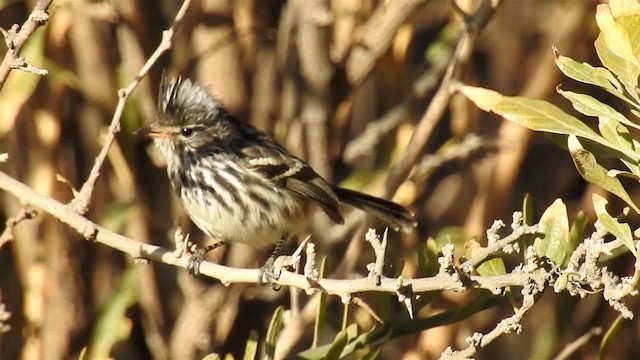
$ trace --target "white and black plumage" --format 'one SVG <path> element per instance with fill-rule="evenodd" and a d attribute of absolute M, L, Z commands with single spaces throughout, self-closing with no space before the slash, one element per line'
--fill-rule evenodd
<path fill-rule="evenodd" d="M 306 164 L 253 126 L 241 121 L 231 114 L 203 88 L 190 81 L 165 77 L 160 88 L 157 119 L 148 127 L 141 129 L 137 133 L 152 137 L 166 160 L 169 179 L 188 215 L 201 230 L 217 241 L 244 243 L 257 248 L 272 244 L 289 235 L 300 233 L 307 224 L 314 209 L 321 208 L 336 224 L 344 223 L 339 204 L 344 203 L 361 209 L 385 221 L 394 229 L 410 230 L 415 224 L 412 213 L 404 207 L 389 201 L 331 185 Z"/>

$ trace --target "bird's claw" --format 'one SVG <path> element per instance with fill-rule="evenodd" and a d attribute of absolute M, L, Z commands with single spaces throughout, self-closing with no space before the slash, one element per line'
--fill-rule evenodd
<path fill-rule="evenodd" d="M 277 291 L 281 289 L 281 286 L 275 283 L 280 277 L 281 270 L 275 266 L 275 257 L 270 257 L 263 266 L 259 269 L 258 283 L 262 285 L 268 285 L 272 290 Z"/>
<path fill-rule="evenodd" d="M 195 277 L 200 277 L 200 268 L 201 264 L 204 260 L 206 253 L 206 248 L 198 248 L 189 258 L 186 267 L 189 274 Z"/>
<path fill-rule="evenodd" d="M 199 277 L 200 273 L 200 268 L 201 264 L 204 260 L 207 253 L 224 245 L 224 242 L 219 242 L 212 244 L 205 247 L 196 249 L 192 254 L 192 255 L 188 260 L 186 267 L 189 274 L 195 277 Z"/>

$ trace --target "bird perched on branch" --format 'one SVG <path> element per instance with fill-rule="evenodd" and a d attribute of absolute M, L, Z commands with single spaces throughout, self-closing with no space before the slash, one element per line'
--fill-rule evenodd
<path fill-rule="evenodd" d="M 160 87 L 157 118 L 150 126 L 137 130 L 138 135 L 151 137 L 166 160 L 168 177 L 188 216 L 206 234 L 214 239 L 215 243 L 197 252 L 189 263 L 189 271 L 196 274 L 206 252 L 227 242 L 242 243 L 258 248 L 276 243 L 274 252 L 261 270 L 259 282 L 274 280 L 273 264 L 281 246 L 288 236 L 300 233 L 308 223 L 314 210 L 320 209 L 338 225 L 344 222 L 340 207 L 342 203 L 358 208 L 386 222 L 395 230 L 410 231 L 416 224 L 412 213 L 404 207 L 393 202 L 332 185 L 320 176 L 306 163 L 292 154 L 261 131 L 231 114 L 205 89 L 189 80 L 164 76 Z"/>

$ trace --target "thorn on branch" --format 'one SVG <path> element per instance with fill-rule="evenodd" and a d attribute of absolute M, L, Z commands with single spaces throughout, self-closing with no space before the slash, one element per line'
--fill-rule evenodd
<path fill-rule="evenodd" d="M 414 317 L 412 305 L 413 293 L 412 286 L 404 284 L 404 279 L 400 276 L 397 280 L 397 287 L 396 294 L 398 301 L 404 304 L 411 319 L 415 318 Z"/>
<path fill-rule="evenodd" d="M 375 320 L 380 324 L 384 324 L 384 322 L 375 312 L 369 305 L 360 298 L 355 296 L 351 298 L 351 303 L 360 307 L 361 308 Z"/>

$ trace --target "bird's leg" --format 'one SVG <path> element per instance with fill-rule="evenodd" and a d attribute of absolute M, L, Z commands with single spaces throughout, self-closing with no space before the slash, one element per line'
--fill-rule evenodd
<path fill-rule="evenodd" d="M 264 265 L 260 268 L 258 280 L 258 283 L 262 285 L 267 284 L 275 291 L 280 289 L 279 285 L 274 284 L 274 281 L 279 279 L 280 273 L 280 269 L 277 269 L 279 273 L 276 273 L 275 262 L 280 255 L 281 249 L 285 242 L 287 236 L 282 236 L 276 245 L 272 253 Z"/>
<path fill-rule="evenodd" d="M 193 277 L 198 277 L 200 274 L 200 264 L 204 261 L 205 255 L 209 252 L 218 248 L 226 244 L 222 240 L 217 242 L 209 245 L 203 248 L 199 248 L 193 252 L 192 256 L 189 259 L 187 263 L 187 269 L 189 274 L 195 276 Z"/>

